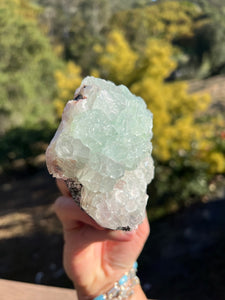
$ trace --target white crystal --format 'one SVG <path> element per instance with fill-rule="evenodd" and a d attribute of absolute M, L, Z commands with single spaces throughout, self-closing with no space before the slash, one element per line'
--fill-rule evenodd
<path fill-rule="evenodd" d="M 142 222 L 145 216 L 145 208 L 147 203 L 146 186 L 153 179 L 154 173 L 153 161 L 151 155 L 152 146 L 150 141 L 152 137 L 152 114 L 147 108 L 143 99 L 134 95 L 123 85 L 117 86 L 112 82 L 87 76 L 76 91 L 74 100 L 69 100 L 65 107 L 60 125 L 46 152 L 46 158 L 48 170 L 54 177 L 72 181 L 79 181 L 82 185 L 80 205 L 97 223 L 104 227 L 112 229 L 126 228 L 133 229 Z"/>

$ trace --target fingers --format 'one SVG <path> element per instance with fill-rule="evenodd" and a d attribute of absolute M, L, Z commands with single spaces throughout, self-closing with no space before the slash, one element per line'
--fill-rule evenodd
<path fill-rule="evenodd" d="M 58 179 L 56 181 L 58 187 L 60 191 L 65 197 L 59 197 L 54 204 L 54 208 L 57 215 L 63 226 L 64 230 L 68 231 L 69 230 L 77 229 L 81 227 L 85 224 L 85 225 L 89 225 L 100 231 L 106 231 L 103 233 L 95 232 L 94 235 L 92 231 L 93 237 L 99 240 L 107 240 L 105 239 L 114 240 L 119 240 L 123 241 L 125 240 L 129 240 L 134 233 L 121 231 L 116 231 L 103 228 L 99 225 L 83 211 L 78 207 L 72 199 L 70 193 L 64 180 Z M 91 231 L 91 228 L 88 230 Z"/>
<path fill-rule="evenodd" d="M 76 229 L 83 226 L 84 224 L 92 226 L 100 230 L 104 229 L 101 227 L 83 211 L 76 204 L 71 197 L 61 196 L 56 201 L 54 205 L 54 209 L 57 215 L 63 226 L 64 230 L 68 231 Z"/>
<path fill-rule="evenodd" d="M 59 197 L 56 201 L 54 205 L 54 207 L 55 211 L 63 226 L 66 230 L 75 229 L 76 227 L 80 227 L 83 223 L 88 224 L 97 228 L 100 230 L 104 228 L 101 227 L 83 211 L 77 206 L 73 200 L 66 184 L 64 180 L 60 179 L 57 179 L 56 182 L 58 187 L 60 191 L 65 197 Z"/>
<path fill-rule="evenodd" d="M 147 218 L 145 218 L 144 223 L 140 224 L 137 230 L 130 231 L 114 230 L 107 229 L 103 228 L 99 225 L 83 211 L 76 205 L 72 198 L 63 196 L 57 199 L 54 205 L 54 208 L 57 215 L 63 226 L 64 232 L 72 232 L 72 230 L 74 235 L 76 231 L 83 230 L 84 225 L 89 228 L 85 228 L 85 237 L 90 241 L 94 242 L 107 240 L 128 242 L 135 238 L 139 240 L 143 240 L 143 244 L 144 243 L 149 233 L 149 227 Z"/>
<path fill-rule="evenodd" d="M 84 223 L 99 229 L 100 230 L 101 230 L 105 229 L 100 226 L 83 211 L 77 206 L 71 197 L 71 195 L 66 184 L 64 180 L 58 179 L 56 181 L 58 187 L 60 191 L 65 197 L 59 197 L 56 201 L 54 205 L 55 212 L 62 223 L 63 227 L 67 230 L 74 229 L 80 226 Z"/>
<path fill-rule="evenodd" d="M 85 224 L 92 226 L 96 229 L 101 230 L 105 230 L 105 235 L 101 232 L 101 239 L 106 238 L 104 239 L 123 241 L 128 241 L 133 238 L 135 232 L 138 236 L 143 239 L 146 240 L 150 232 L 149 225 L 148 221 L 146 217 L 142 224 L 141 223 L 136 231 L 127 232 L 120 230 L 110 230 L 103 228 L 99 225 L 92 219 L 83 211 L 79 208 L 71 198 L 71 195 L 64 180 L 58 179 L 56 181 L 58 187 L 60 191 L 65 197 L 61 197 L 56 200 L 55 206 L 55 210 L 58 217 L 62 223 L 64 229 L 67 230 L 75 229 Z"/>
<path fill-rule="evenodd" d="M 118 230 L 108 230 L 103 228 L 99 225 L 77 206 L 71 198 L 71 195 L 64 180 L 58 179 L 56 181 L 58 187 L 62 194 L 67 197 L 62 197 L 58 198 L 55 204 L 56 215 L 57 214 L 65 229 L 68 230 L 77 228 L 84 224 L 90 225 L 99 230 L 105 230 L 109 239 L 115 240 L 128 241 L 133 238 L 134 233 L 139 236 L 139 239 L 146 240 L 150 232 L 149 222 L 146 216 L 143 222 L 139 225 L 137 230 L 129 232 Z M 69 199 L 65 199 L 69 197 Z"/>
<path fill-rule="evenodd" d="M 119 240 L 123 241 L 130 240 L 134 233 L 133 231 L 129 232 L 121 231 L 122 230 L 117 231 L 103 228 L 99 225 L 83 211 L 79 208 L 72 198 L 64 196 L 60 196 L 56 201 L 54 205 L 54 209 L 57 215 L 63 226 L 64 231 L 72 231 L 77 229 L 81 229 L 84 225 L 89 226 L 88 231 L 91 236 L 97 241 L 108 240 L 106 239 L 113 240 Z"/>

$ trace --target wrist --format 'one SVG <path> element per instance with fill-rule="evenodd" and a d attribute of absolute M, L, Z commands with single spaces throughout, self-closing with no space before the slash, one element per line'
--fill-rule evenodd
<path fill-rule="evenodd" d="M 147 298 L 140 284 L 137 284 L 133 289 L 134 293 L 129 297 L 126 299 L 133 300 L 147 300 Z M 89 296 L 86 296 L 81 293 L 78 292 L 77 295 L 78 295 L 78 299 L 81 300 L 93 300 L 93 297 Z"/>
<path fill-rule="evenodd" d="M 134 291 L 133 295 L 129 298 L 127 299 L 132 300 L 147 300 L 147 298 L 140 284 L 139 284 L 134 287 Z"/>
<path fill-rule="evenodd" d="M 88 297 L 87 294 L 85 296 L 80 293 L 79 294 L 79 290 L 77 291 L 79 300 L 104 300 L 115 299 L 119 300 L 126 299 L 133 299 L 131 300 L 137 299 L 141 300 L 142 299 L 146 299 L 145 295 L 140 285 L 140 283 L 139 279 L 136 275 L 137 269 L 138 264 L 135 262 L 130 270 L 123 274 L 123 276 L 117 281 L 114 284 L 110 285 L 110 289 L 104 289 L 104 292 L 97 295 L 98 296 L 91 297 L 89 293 Z"/>

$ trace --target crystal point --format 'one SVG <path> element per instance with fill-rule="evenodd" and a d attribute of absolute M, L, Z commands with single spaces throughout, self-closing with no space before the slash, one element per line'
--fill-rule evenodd
<path fill-rule="evenodd" d="M 106 228 L 129 230 L 136 228 L 143 220 L 145 216 L 145 208 L 147 203 L 146 186 L 154 177 L 154 167 L 151 155 L 152 121 L 152 114 L 147 108 L 143 99 L 132 94 L 127 87 L 121 85 L 117 86 L 112 82 L 92 77 L 86 77 L 76 91 L 73 100 L 68 101 L 65 107 L 60 125 L 46 152 L 46 161 L 49 172 L 55 177 L 65 180 L 76 203 L 100 225 Z"/>

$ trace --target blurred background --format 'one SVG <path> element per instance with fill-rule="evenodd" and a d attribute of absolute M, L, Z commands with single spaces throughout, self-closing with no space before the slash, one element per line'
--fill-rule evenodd
<path fill-rule="evenodd" d="M 163 299 L 224 299 L 225 289 L 225 141 L 225 0 L 190 0 L 186 1 L 134 0 L 0 0 L 0 7 L 0 217 L 0 278 L 65 287 L 73 287 L 63 271 L 61 259 L 63 242 L 60 225 L 55 216 L 51 206 L 59 193 L 45 166 L 45 150 L 59 123 L 64 105 L 72 96 L 84 76 L 91 75 L 111 80 L 118 84 L 124 84 L 135 94 L 143 97 L 154 116 L 153 154 L 156 168 L 155 180 L 148 189 L 149 197 L 148 213 L 151 225 L 151 235 L 139 260 L 139 278 L 148 297 Z"/>

